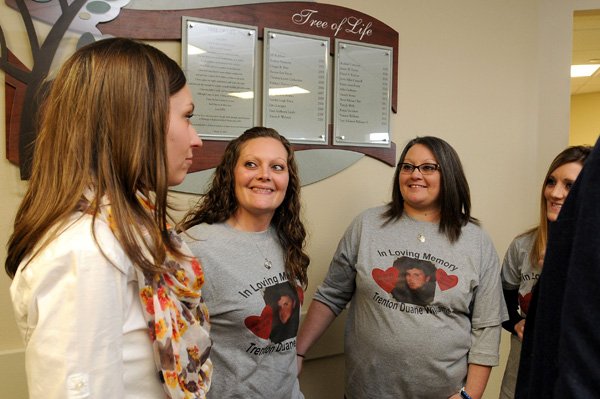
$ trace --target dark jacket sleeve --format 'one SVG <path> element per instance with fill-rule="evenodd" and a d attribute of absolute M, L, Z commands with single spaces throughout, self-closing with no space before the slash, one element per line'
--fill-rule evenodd
<path fill-rule="evenodd" d="M 509 318 L 508 320 L 502 323 L 502 327 L 510 333 L 516 335 L 514 328 L 517 323 L 523 320 L 518 311 L 518 289 L 503 289 L 503 293 L 505 302 L 507 307 Z"/>

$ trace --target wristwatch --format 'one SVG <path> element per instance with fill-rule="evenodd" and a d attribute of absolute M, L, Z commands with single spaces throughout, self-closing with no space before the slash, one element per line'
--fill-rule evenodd
<path fill-rule="evenodd" d="M 460 391 L 460 395 L 462 399 L 473 399 L 466 391 L 464 387 L 462 387 Z"/>

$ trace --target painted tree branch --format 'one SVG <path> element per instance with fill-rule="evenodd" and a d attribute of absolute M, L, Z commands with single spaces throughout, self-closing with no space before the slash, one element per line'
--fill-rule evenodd
<path fill-rule="evenodd" d="M 18 68 L 10 63 L 8 51 L 8 47 L 5 39 L 4 32 L 0 25 L 0 69 L 4 71 L 8 74 L 12 76 L 16 79 L 28 85 L 29 79 L 29 73 L 23 70 Z"/>
<path fill-rule="evenodd" d="M 31 15 L 28 8 L 23 0 L 17 0 L 16 2 L 24 24 L 25 26 L 31 49 L 34 60 L 36 59 L 39 53 L 40 48 L 39 43 L 36 32 Z"/>

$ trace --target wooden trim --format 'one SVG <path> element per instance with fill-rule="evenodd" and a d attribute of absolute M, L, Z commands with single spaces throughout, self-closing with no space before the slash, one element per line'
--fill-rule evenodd
<path fill-rule="evenodd" d="M 5 126 L 6 148 L 6 156 L 9 161 L 15 165 L 19 166 L 19 138 L 21 115 L 24 105 L 24 99 L 27 85 L 5 72 Z M 30 70 L 8 49 L 8 63 L 26 71 Z"/>

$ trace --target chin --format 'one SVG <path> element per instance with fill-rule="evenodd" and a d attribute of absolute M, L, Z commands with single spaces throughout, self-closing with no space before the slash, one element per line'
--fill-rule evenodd
<path fill-rule="evenodd" d="M 168 182 L 168 186 L 171 187 L 176 186 L 180 184 L 184 181 L 185 176 L 184 176 L 180 178 L 169 179 Z"/>

